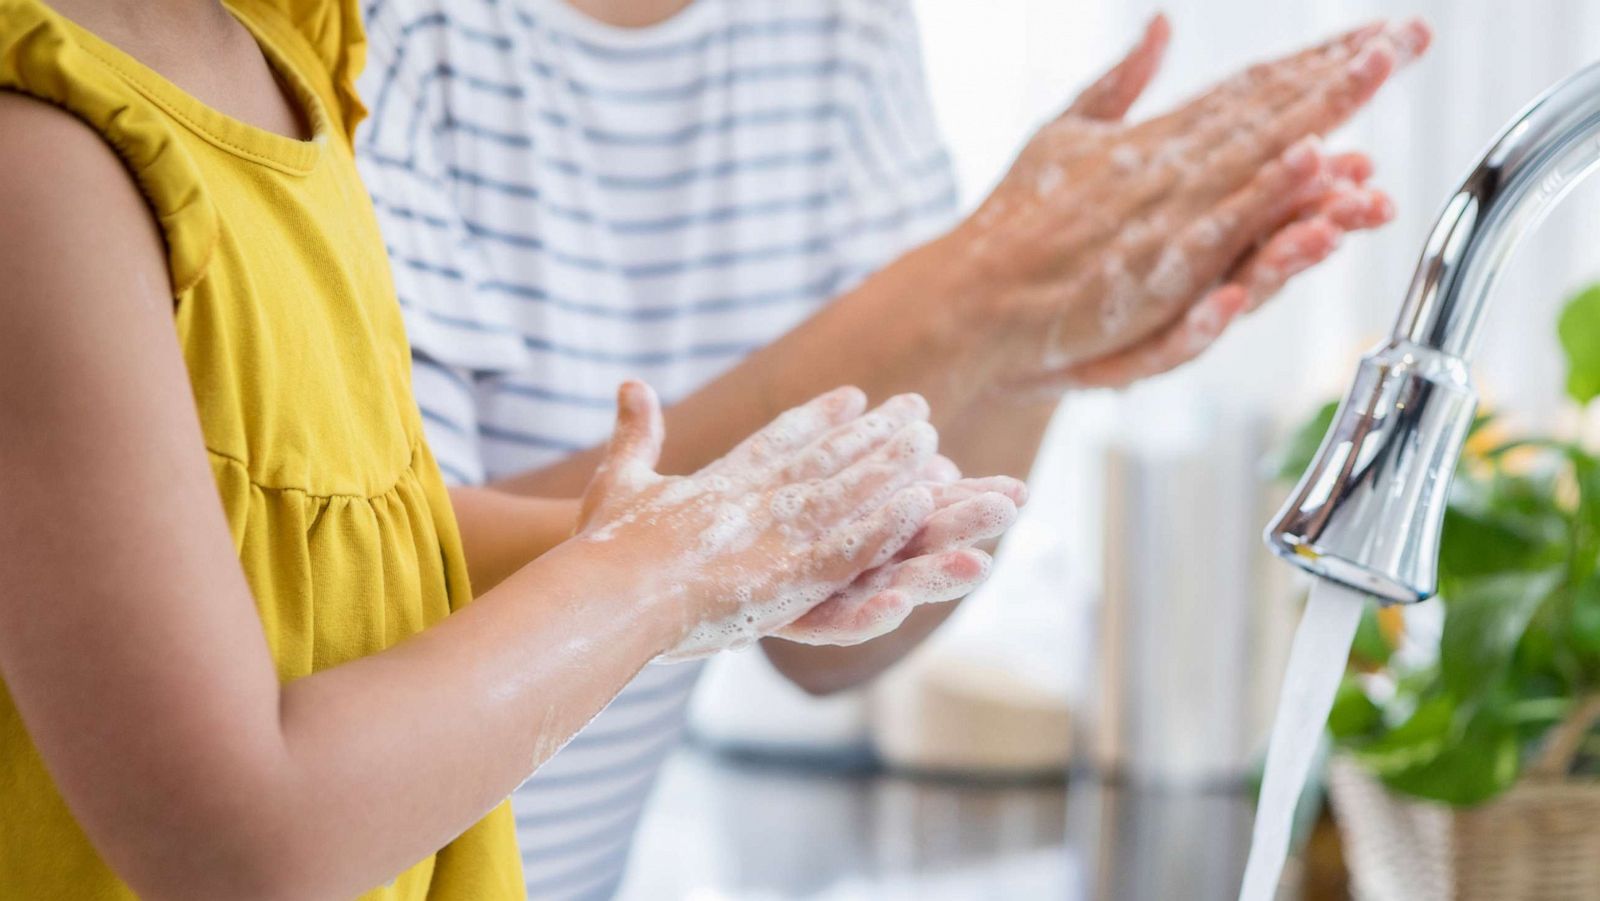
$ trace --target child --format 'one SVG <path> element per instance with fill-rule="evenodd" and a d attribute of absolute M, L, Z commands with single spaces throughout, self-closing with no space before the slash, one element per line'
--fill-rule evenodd
<path fill-rule="evenodd" d="M 1014 517 L 1022 486 L 1008 479 L 954 481 L 919 397 L 897 396 L 868 414 L 862 393 L 841 388 L 791 412 L 691 477 L 656 475 L 663 425 L 653 393 L 635 382 L 621 388 L 615 434 L 573 528 L 559 505 L 443 486 L 410 394 L 408 354 L 381 242 L 351 158 L 350 136 L 363 111 L 351 87 L 362 61 L 354 4 L 296 0 L 0 0 L 0 316 L 0 843 L 0 879 L 7 897 L 348 897 L 482 899 L 522 897 L 513 824 L 502 800 L 652 659 L 694 657 L 770 634 L 848 644 L 891 629 L 914 605 L 967 593 L 990 568 L 975 543 L 996 537 Z"/>

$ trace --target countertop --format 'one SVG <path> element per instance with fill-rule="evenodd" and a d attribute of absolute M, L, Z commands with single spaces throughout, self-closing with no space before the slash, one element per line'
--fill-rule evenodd
<path fill-rule="evenodd" d="M 664 773 L 634 851 L 622 896 L 624 901 L 766 899 L 1058 899 L 1092 901 L 1175 899 L 1233 901 L 1248 849 L 1250 801 L 1239 791 L 1159 791 L 1108 784 L 1087 776 L 1046 783 L 978 783 L 874 773 L 845 773 L 728 758 L 690 747 L 675 755 Z"/>

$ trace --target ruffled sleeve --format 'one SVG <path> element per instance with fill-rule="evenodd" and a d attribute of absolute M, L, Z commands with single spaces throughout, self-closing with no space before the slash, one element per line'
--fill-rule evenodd
<path fill-rule="evenodd" d="M 271 9 L 288 22 L 294 31 L 305 40 L 329 79 L 334 109 L 347 140 L 353 141 L 356 129 L 367 113 L 357 90 L 356 83 L 366 63 L 367 47 L 358 0 L 230 0 L 239 6 Z"/>
<path fill-rule="evenodd" d="M 170 275 L 176 296 L 181 298 L 202 279 L 219 239 L 219 222 L 194 159 L 173 135 L 170 122 L 160 117 L 153 106 L 130 103 L 129 92 L 109 63 L 92 55 L 77 39 L 74 26 L 41 4 L 27 0 L 0 0 L 0 18 L 8 27 L 0 30 L 0 89 L 14 91 L 50 103 L 68 111 L 99 133 L 121 158 L 156 217 L 166 243 Z"/>

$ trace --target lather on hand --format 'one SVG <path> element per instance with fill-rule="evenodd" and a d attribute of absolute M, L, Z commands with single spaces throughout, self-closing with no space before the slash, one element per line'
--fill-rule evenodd
<path fill-rule="evenodd" d="M 591 545 L 613 543 L 629 557 L 621 564 L 646 570 L 677 610 L 682 637 L 661 659 L 689 660 L 775 633 L 815 643 L 853 644 L 890 631 L 918 604 L 953 599 L 971 591 L 989 574 L 990 558 L 973 544 L 999 536 L 1014 520 L 1025 490 L 1019 481 L 1003 477 L 960 480 L 953 464 L 937 455 L 938 434 L 928 422 L 928 405 L 918 395 L 899 395 L 866 413 L 866 395 L 854 388 L 837 389 L 789 411 L 718 460 L 689 476 L 664 476 L 654 472 L 664 434 L 659 402 L 647 385 L 629 381 L 619 390 L 617 423 L 613 438 L 584 498 L 576 540 Z"/>
<path fill-rule="evenodd" d="M 1003 394 L 1121 385 L 1170 369 L 1196 356 L 1236 317 L 1275 293 L 1288 278 L 1329 256 L 1345 232 L 1380 226 L 1394 214 L 1388 196 L 1366 185 L 1372 165 L 1363 153 L 1324 154 L 1318 140 L 1364 105 L 1395 70 L 1425 51 L 1432 37 L 1422 21 L 1371 24 L 1294 55 L 1250 68 L 1165 115 L 1130 125 L 1122 118 L 1154 76 L 1169 37 L 1167 21 L 1157 16 L 1134 51 L 1036 134 L 991 196 L 957 230 L 985 277 L 981 315 L 995 321 L 1000 340 L 982 343 L 977 363 L 992 389 Z"/>

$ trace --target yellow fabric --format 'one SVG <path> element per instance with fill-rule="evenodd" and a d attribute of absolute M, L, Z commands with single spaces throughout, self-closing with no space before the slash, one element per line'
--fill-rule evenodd
<path fill-rule="evenodd" d="M 303 142 L 255 128 L 211 110 L 128 56 L 33 0 L 0 0 L 0 90 L 18 91 L 57 104 L 98 130 L 126 163 L 164 232 L 175 291 L 175 317 L 219 494 L 279 672 L 285 681 L 384 649 L 446 616 L 471 597 L 458 532 L 411 393 L 409 355 L 380 235 L 353 161 L 350 136 L 363 111 L 352 87 L 365 48 L 352 0 L 229 0 L 235 16 L 250 29 L 313 123 L 316 138 Z M 0 684 L 0 898 L 124 899 L 133 894 L 99 858 L 53 787 L 8 695 Z M 454 842 L 365 897 L 377 899 L 471 899 L 522 898 L 520 864 L 509 806 L 504 804 Z"/>

